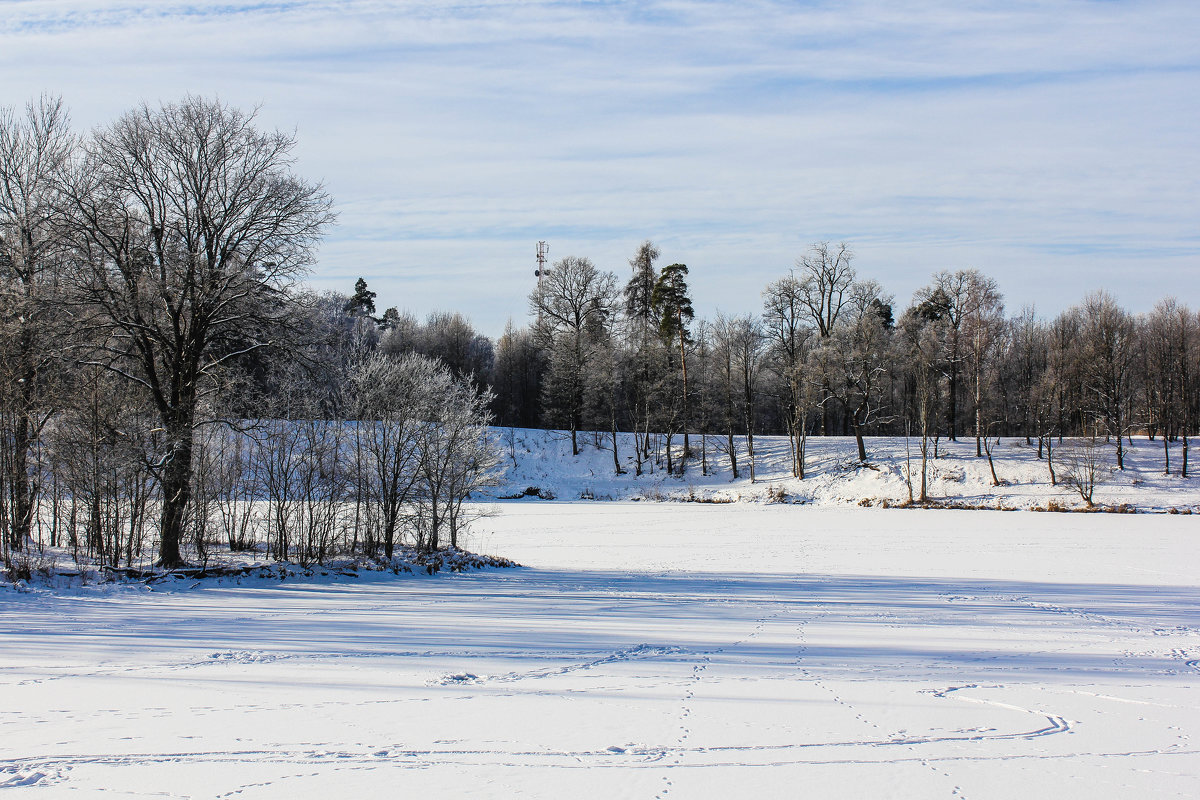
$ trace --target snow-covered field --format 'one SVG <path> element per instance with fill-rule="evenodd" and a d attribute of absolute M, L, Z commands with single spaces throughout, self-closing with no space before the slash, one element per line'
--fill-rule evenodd
<path fill-rule="evenodd" d="M 0 590 L 0 785 L 37 797 L 276 797 L 625 797 L 1192 798 L 1200 794 L 1200 530 L 1193 516 L 1048 514 L 750 504 L 521 501 L 497 502 L 498 515 L 480 522 L 471 548 L 515 558 L 526 568 L 465 574 L 329 576 L 297 581 L 89 587 L 65 592 Z"/>

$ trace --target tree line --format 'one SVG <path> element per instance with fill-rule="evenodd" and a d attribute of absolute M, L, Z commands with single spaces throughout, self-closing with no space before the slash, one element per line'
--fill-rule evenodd
<path fill-rule="evenodd" d="M 389 557 L 401 542 L 426 552 L 456 543 L 471 514 L 463 499 L 495 476 L 498 449 L 488 432 L 490 395 L 434 357 L 374 348 L 357 309 L 307 291 L 299 282 L 334 214 L 326 191 L 294 173 L 294 136 L 258 129 L 254 115 L 198 96 L 154 107 L 143 104 L 85 136 L 74 133 L 62 101 L 44 96 L 19 111 L 0 108 L 0 554 L 11 577 L 28 576 L 47 544 L 113 568 L 134 566 L 151 550 L 162 567 L 174 568 L 224 542 L 232 550 L 265 546 L 273 557 L 310 563 L 347 553 Z"/>
<path fill-rule="evenodd" d="M 791 442 L 793 475 L 804 478 L 806 441 L 813 435 L 853 435 L 860 462 L 869 460 L 864 437 L 872 433 L 918 437 L 922 455 L 921 500 L 928 449 L 940 439 L 974 438 L 978 457 L 987 457 L 998 436 L 1021 437 L 1047 461 L 1049 480 L 1055 481 L 1054 447 L 1068 436 L 1111 443 L 1115 468 L 1125 469 L 1125 441 L 1136 432 L 1163 441 L 1163 472 L 1188 476 L 1188 440 L 1200 413 L 1200 317 L 1185 305 L 1167 297 L 1148 314 L 1132 315 L 1105 291 L 1095 291 L 1051 320 L 1041 319 L 1031 307 L 1007 316 L 997 281 L 975 269 L 937 272 L 902 311 L 878 281 L 858 276 L 849 246 L 818 242 L 796 261 L 795 268 L 763 288 L 761 312 L 696 319 L 689 295 L 687 266 L 675 263 L 659 267 L 660 250 L 648 240 L 632 255 L 627 281 L 581 257 L 566 257 L 543 273 L 529 300 L 530 324 L 508 328 L 496 344 L 490 379 L 497 417 L 503 424 L 548 426 L 567 430 L 577 453 L 579 430 L 606 431 L 615 471 L 622 471 L 618 431 L 634 431 L 633 469 L 708 470 L 712 457 L 727 459 L 733 475 L 755 475 L 754 435 L 786 434 Z M 1170 443 L 1183 442 L 1178 463 L 1172 464 Z"/>
<path fill-rule="evenodd" d="M 793 475 L 804 479 L 806 444 L 811 436 L 853 435 L 859 461 L 868 461 L 867 435 L 912 436 L 920 455 L 919 498 L 924 501 L 926 466 L 940 439 L 974 438 L 977 456 L 987 459 L 998 437 L 1021 437 L 1046 463 L 1048 480 L 1059 482 L 1055 450 L 1067 437 L 1105 444 L 1116 469 L 1125 469 L 1125 444 L 1135 432 L 1163 442 L 1163 472 L 1188 477 L 1188 444 L 1200 411 L 1200 315 L 1170 297 L 1145 314 L 1131 314 L 1105 291 L 1095 291 L 1052 319 L 1042 319 L 1030 306 L 1008 315 L 996 280 L 975 269 L 936 272 L 902 310 L 878 281 L 859 276 L 848 244 L 814 243 L 788 273 L 764 287 L 760 312 L 697 319 L 690 298 L 688 266 L 662 263 L 661 250 L 648 240 L 632 255 L 626 280 L 583 257 L 567 256 L 542 271 L 529 299 L 527 324 L 509 324 L 495 343 L 478 333 L 460 314 L 432 313 L 425 322 L 392 309 L 374 318 L 374 295 L 361 279 L 353 297 L 339 300 L 371 320 L 374 345 L 388 352 L 418 352 L 437 358 L 493 393 L 492 409 L 499 425 L 563 429 L 577 455 L 584 430 L 593 446 L 611 449 L 613 472 L 667 470 L 709 472 L 713 459 L 725 459 L 734 477 L 755 477 L 754 436 L 767 433 L 789 436 Z M 619 448 L 633 432 L 631 453 Z M 1183 444 L 1173 464 L 1172 443 Z"/>

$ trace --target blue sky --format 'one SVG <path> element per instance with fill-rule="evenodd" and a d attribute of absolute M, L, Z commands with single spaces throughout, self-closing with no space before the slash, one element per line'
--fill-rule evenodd
<path fill-rule="evenodd" d="M 902 307 L 935 270 L 975 267 L 997 277 L 1012 312 L 1028 302 L 1051 315 L 1096 288 L 1107 288 L 1133 310 L 1146 310 L 1167 293 L 1200 307 L 1200 44 L 1200 4 L 1193 2 L 562 2 L 347 2 L 209 3 L 20 0 L 0 3 L 0 104 L 17 105 L 43 91 L 62 94 L 82 129 L 103 123 L 140 101 L 176 100 L 189 91 L 260 109 L 263 125 L 298 131 L 299 172 L 325 182 L 338 203 L 341 222 L 326 241 L 310 284 L 347 291 L 362 274 L 383 302 L 423 314 L 436 308 L 464 311 L 482 330 L 496 335 L 509 317 L 524 321 L 536 240 L 549 240 L 551 258 L 584 254 L 624 278 L 637 244 L 649 237 L 661 246 L 664 262 L 688 263 L 699 313 L 757 311 L 764 284 L 785 274 L 812 241 L 845 240 L 855 248 L 859 273 L 884 283 Z"/>

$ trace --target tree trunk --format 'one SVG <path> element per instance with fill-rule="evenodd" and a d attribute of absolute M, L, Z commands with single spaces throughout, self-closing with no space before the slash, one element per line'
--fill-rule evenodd
<path fill-rule="evenodd" d="M 611 424 L 612 450 L 615 473 L 618 475 L 625 474 L 619 459 L 618 446 L 618 433 L 616 423 L 615 414 L 610 418 Z"/>
<path fill-rule="evenodd" d="M 19 407 L 13 415 L 13 450 L 9 476 L 11 501 L 10 544 L 13 549 L 21 549 L 31 533 L 34 511 L 34 499 L 36 492 L 29 479 L 28 460 L 30 446 L 34 438 L 30 423 L 30 414 L 33 407 L 36 387 L 36 371 L 34 367 L 35 347 L 31 323 L 26 321 L 20 334 L 21 377 L 18 386 Z M 28 300 L 32 287 L 27 282 L 24 289 Z"/>
<path fill-rule="evenodd" d="M 739 477 L 739 473 L 737 461 L 735 440 L 731 421 L 728 430 L 727 437 L 732 477 L 736 481 Z"/>
<path fill-rule="evenodd" d="M 747 426 L 747 457 L 749 465 L 750 477 L 750 482 L 753 484 L 756 480 L 756 469 L 753 439 L 753 435 L 751 427 Z"/>
<path fill-rule="evenodd" d="M 683 455 L 680 462 L 680 474 L 684 472 L 687 459 L 691 457 L 689 434 L 690 420 L 690 407 L 688 389 L 688 380 L 684 333 L 682 321 L 682 314 L 680 313 L 679 325 L 680 333 L 680 348 L 682 379 L 683 407 Z"/>
<path fill-rule="evenodd" d="M 1049 435 L 1046 438 L 1046 456 L 1047 464 L 1052 486 L 1057 486 L 1057 480 L 1053 464 L 1053 437 Z"/>
<path fill-rule="evenodd" d="M 926 503 L 928 499 L 928 484 L 927 479 L 929 438 L 927 422 L 924 418 L 926 413 L 923 411 L 922 429 L 920 451 L 921 449 L 921 466 L 920 489 L 919 502 Z"/>
<path fill-rule="evenodd" d="M 911 453 L 910 440 L 911 420 L 906 419 L 905 432 L 905 445 L 906 449 L 905 458 L 905 472 L 908 500 L 909 505 L 914 504 L 914 495 L 913 491 Z"/>
<path fill-rule="evenodd" d="M 1117 463 L 1118 469 L 1124 470 L 1124 450 L 1119 419 L 1116 437 Z"/>
<path fill-rule="evenodd" d="M 13 438 L 11 458 L 8 477 L 11 506 L 9 525 L 9 544 L 12 550 L 21 550 L 31 531 L 33 506 L 28 470 L 28 453 L 30 440 L 28 416 L 18 410 L 13 416 Z"/>
<path fill-rule="evenodd" d="M 982 456 L 982 416 L 981 393 L 981 376 L 978 371 L 978 366 L 975 377 L 975 429 L 976 451 L 977 458 Z"/>
<path fill-rule="evenodd" d="M 989 444 L 985 444 L 987 458 L 993 482 L 993 487 L 997 487 L 1001 485 L 995 470 L 992 454 L 992 446 Z M 999 439 L 997 439 L 997 444 L 999 443 Z"/>
<path fill-rule="evenodd" d="M 956 436 L 957 430 L 956 426 L 957 418 L 957 394 L 958 387 L 957 368 L 956 363 L 952 361 L 948 381 L 948 397 L 947 412 L 949 433 L 948 437 L 950 441 L 958 441 Z"/>
<path fill-rule="evenodd" d="M 170 570 L 184 564 L 180 548 L 186 511 L 191 499 L 193 435 L 190 412 L 167 424 L 166 429 L 168 454 L 162 475 L 162 487 L 163 503 L 161 516 L 159 557 L 156 565 Z"/>
<path fill-rule="evenodd" d="M 791 470 L 794 477 L 799 477 L 798 444 L 798 437 L 796 428 L 794 422 L 794 414 L 789 411 L 790 415 L 787 424 L 787 428 L 786 432 L 789 440 L 789 451 L 791 463 Z"/>
<path fill-rule="evenodd" d="M 860 415 L 863 410 L 863 405 L 853 411 L 851 417 L 857 448 L 860 463 L 866 463 L 867 459 L 867 454 L 860 419 Z"/>
<path fill-rule="evenodd" d="M 798 444 L 798 478 L 802 480 L 805 478 L 805 459 L 807 439 L 807 430 L 806 425 L 802 419 L 801 423 L 800 436 Z"/>

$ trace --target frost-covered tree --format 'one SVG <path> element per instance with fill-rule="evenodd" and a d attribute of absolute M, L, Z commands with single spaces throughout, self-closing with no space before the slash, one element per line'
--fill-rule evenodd
<path fill-rule="evenodd" d="M 375 350 L 350 367 L 349 388 L 355 417 L 354 434 L 358 487 L 364 497 L 365 505 L 377 519 L 372 520 L 369 542 L 382 547 L 385 558 L 391 558 L 403 525 L 406 509 L 420 474 L 418 444 L 422 430 L 432 416 L 435 405 L 434 391 L 444 380 L 441 373 L 445 368 L 425 357 L 411 353 L 394 358 Z"/>
<path fill-rule="evenodd" d="M 463 504 L 474 493 L 498 480 L 503 472 L 502 450 L 489 429 L 492 420 L 488 407 L 492 399 L 489 393 L 480 394 L 465 380 L 456 378 L 444 369 L 433 374 L 426 386 L 431 403 L 425 424 L 418 426 L 415 439 L 417 454 L 411 523 L 418 549 L 424 552 L 436 552 L 447 538 L 451 547 L 459 547 L 459 539 L 471 520 L 472 510 Z"/>

